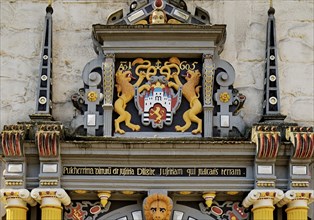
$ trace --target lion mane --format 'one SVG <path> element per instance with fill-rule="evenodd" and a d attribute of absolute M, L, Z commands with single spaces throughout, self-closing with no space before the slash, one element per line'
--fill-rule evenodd
<path fill-rule="evenodd" d="M 154 194 L 147 197 L 144 202 L 144 213 L 146 220 L 153 220 L 153 216 L 151 212 L 151 210 L 152 206 L 155 201 L 163 201 L 166 205 L 166 213 L 164 218 L 159 220 L 170 220 L 170 218 L 173 206 L 172 205 L 172 201 L 168 196 L 161 194 Z"/>

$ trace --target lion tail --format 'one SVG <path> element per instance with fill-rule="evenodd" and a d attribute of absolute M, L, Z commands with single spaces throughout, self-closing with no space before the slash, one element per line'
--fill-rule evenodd
<path fill-rule="evenodd" d="M 196 95 L 198 99 L 200 96 L 200 90 L 201 86 L 197 86 L 195 89 Z"/>

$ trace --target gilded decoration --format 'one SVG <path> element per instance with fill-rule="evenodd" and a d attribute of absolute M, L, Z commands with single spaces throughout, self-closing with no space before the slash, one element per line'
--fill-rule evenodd
<path fill-rule="evenodd" d="M 112 103 L 113 91 L 112 93 L 113 83 L 114 65 L 114 58 L 115 60 L 114 54 L 106 54 L 106 58 L 102 68 L 103 68 L 103 74 L 104 78 L 103 82 L 104 98 L 104 104 L 110 104 Z"/>
<path fill-rule="evenodd" d="M 114 104 L 114 111 L 118 113 L 119 117 L 115 121 L 115 132 L 122 134 L 126 132 L 120 128 L 120 123 L 125 121 L 126 126 L 135 131 L 139 131 L 141 126 L 131 123 L 131 114 L 125 110 L 128 102 L 132 100 L 134 96 L 135 92 L 134 87 L 139 87 L 145 77 L 149 77 L 150 73 L 148 72 L 153 68 L 149 68 L 151 63 L 148 61 L 147 65 L 141 65 L 147 67 L 146 72 L 142 71 L 138 73 L 139 67 L 135 71 L 138 76 L 138 79 L 136 83 L 132 85 L 130 82 L 134 78 L 131 71 L 127 70 L 123 70 L 119 69 L 116 73 L 116 82 L 115 86 L 117 90 L 117 94 L 118 98 Z M 133 66 L 138 63 L 145 63 L 144 59 L 138 58 L 132 63 L 132 67 Z M 140 93 L 143 89 L 149 90 L 149 85 L 144 85 L 139 88 Z"/>
<path fill-rule="evenodd" d="M 228 92 L 222 92 L 224 93 L 220 93 L 219 98 L 221 102 L 225 103 L 229 102 L 230 98 L 230 96 Z"/>
<path fill-rule="evenodd" d="M 155 194 L 148 196 L 145 200 L 143 205 L 144 211 L 144 213 L 146 220 L 170 220 L 170 216 L 173 208 L 172 201 L 168 196 L 161 194 Z"/>
<path fill-rule="evenodd" d="M 156 0 L 154 3 L 154 8 L 155 8 L 150 16 L 149 15 L 148 21 L 144 19 L 139 21 L 134 24 L 137 25 L 145 25 L 149 23 L 150 24 L 181 24 L 181 22 L 176 19 L 172 18 L 168 19 L 166 12 L 163 10 L 164 4 L 165 3 L 161 0 Z"/>
<path fill-rule="evenodd" d="M 183 119 L 178 115 L 181 120 L 176 121 L 177 125 L 172 127 L 173 131 L 183 132 L 187 131 L 191 128 L 193 134 L 202 133 L 202 121 L 197 115 L 202 112 L 202 105 L 200 101 L 200 82 L 201 74 L 199 68 L 199 62 L 192 60 L 187 61 L 185 60 L 181 61 L 176 57 L 172 57 L 168 60 L 158 59 L 154 61 L 138 58 L 132 61 L 120 61 L 117 66 L 116 77 L 116 93 L 118 98 L 115 102 L 114 107 L 114 111 L 119 114 L 115 122 L 115 133 L 125 134 L 125 129 L 120 127 L 120 123 L 125 122 L 125 126 L 129 128 L 133 131 L 139 131 L 141 128 L 140 123 L 145 126 L 151 125 L 153 129 L 164 129 L 164 124 L 171 127 L 174 121 L 174 115 L 180 108 L 183 115 Z M 141 117 L 141 121 L 136 124 L 130 123 L 133 115 L 135 122 L 137 119 L 131 109 L 127 107 L 128 103 L 134 98 L 135 109 Z M 181 103 L 184 96 L 185 100 L 185 107 L 181 109 Z M 185 123 L 183 126 L 178 125 L 181 121 Z M 137 80 L 133 85 L 131 82 L 132 80 Z M 196 123 L 196 128 L 193 124 Z"/>
<path fill-rule="evenodd" d="M 95 102 L 97 100 L 98 96 L 96 92 L 94 91 L 90 91 L 87 95 L 87 97 L 88 101 L 93 102 Z"/>
<path fill-rule="evenodd" d="M 204 75 L 203 73 L 204 81 L 204 104 L 206 105 L 210 105 L 214 104 L 212 102 L 213 88 L 214 80 L 215 66 L 213 62 L 212 61 L 212 55 L 205 55 L 203 56 L 204 62 L 203 66 L 204 65 L 203 69 Z"/>

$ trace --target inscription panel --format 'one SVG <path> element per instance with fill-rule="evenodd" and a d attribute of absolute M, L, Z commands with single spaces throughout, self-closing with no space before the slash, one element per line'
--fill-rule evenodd
<path fill-rule="evenodd" d="M 87 166 L 83 167 L 77 166 L 63 166 L 63 175 L 82 175 L 105 176 L 134 176 L 157 177 L 246 177 L 246 168 L 240 167 L 200 167 L 196 168 L 192 167 L 179 168 L 175 167 L 107 167 L 101 166 L 97 167 Z"/>

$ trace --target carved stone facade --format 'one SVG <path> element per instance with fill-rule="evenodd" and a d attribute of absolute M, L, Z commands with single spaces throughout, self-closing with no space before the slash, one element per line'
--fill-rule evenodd
<path fill-rule="evenodd" d="M 279 63 L 285 56 L 279 50 L 274 8 L 271 2 L 260 9 L 265 16 L 258 23 L 265 23 L 266 47 L 257 48 L 250 55 L 263 53 L 262 63 L 264 70 L 253 74 L 260 75 L 253 80 L 261 84 L 261 96 L 253 95 L 241 86 L 241 77 L 250 78 L 249 70 L 236 71 L 233 63 L 227 59 L 230 48 L 228 27 L 235 24 L 215 24 L 216 15 L 223 5 L 215 1 L 208 3 L 218 11 L 213 11 L 203 0 L 197 6 L 183 0 L 138 0 L 121 3 L 115 12 L 111 11 L 106 21 L 95 21 L 85 27 L 92 34 L 88 38 L 92 45 L 79 55 L 75 49 L 71 54 L 71 59 L 85 60 L 78 71 L 73 71 L 71 61 L 57 59 L 66 49 L 56 45 L 64 43 L 59 34 L 63 27 L 52 25 L 61 21 L 53 12 L 59 10 L 61 4 L 76 5 L 80 2 L 64 1 L 48 5 L 44 22 L 40 54 L 39 75 L 34 82 L 35 99 L 33 112 L 21 111 L 20 114 L 29 116 L 31 120 L 6 120 L 1 131 L 0 167 L 2 171 L 0 197 L 5 209 L 1 217 L 11 220 L 18 219 L 85 219 L 140 220 L 144 219 L 175 220 L 215 219 L 220 220 L 273 220 L 302 220 L 313 219 L 313 170 L 314 138 L 313 117 L 306 114 L 300 121 L 290 119 L 295 116 L 282 107 L 286 101 L 282 76 Z M 66 76 L 75 80 L 70 91 L 62 93 L 64 74 L 54 70 L 63 65 L 70 69 Z M 92 3 L 84 5 L 100 11 L 99 5 L 110 3 Z M 11 1 L 6 3 L 4 12 L 20 3 Z M 60 105 L 61 96 L 66 101 Z M 278 7 L 284 10 L 279 0 Z M 57 39 L 52 37 L 53 33 L 57 34 Z M 239 38 L 240 43 L 246 40 Z M 69 107 L 73 114 L 69 115 Z"/>

